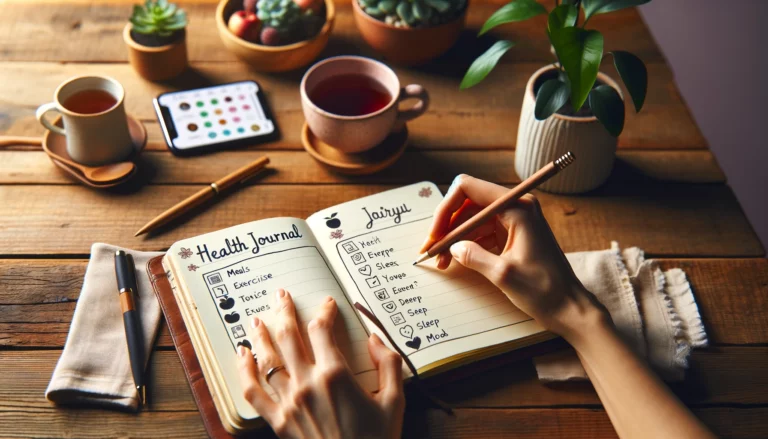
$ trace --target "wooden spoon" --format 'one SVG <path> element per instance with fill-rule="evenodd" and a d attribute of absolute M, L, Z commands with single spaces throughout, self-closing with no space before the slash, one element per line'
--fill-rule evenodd
<path fill-rule="evenodd" d="M 130 174 L 134 171 L 135 165 L 133 162 L 121 162 L 95 167 L 80 164 L 60 155 L 50 151 L 46 151 L 59 161 L 67 165 L 80 171 L 86 179 L 90 180 L 96 183 L 105 183 L 115 181 L 123 178 Z M 21 145 L 38 145 L 42 146 L 42 139 L 31 137 L 15 137 L 10 136 L 0 138 L 0 146 Z"/>
<path fill-rule="evenodd" d="M 56 159 L 63 163 L 81 171 L 86 178 L 97 183 L 104 183 L 122 179 L 134 171 L 135 165 L 133 162 L 120 162 L 96 167 L 92 167 L 80 164 L 62 156 L 56 156 Z"/>

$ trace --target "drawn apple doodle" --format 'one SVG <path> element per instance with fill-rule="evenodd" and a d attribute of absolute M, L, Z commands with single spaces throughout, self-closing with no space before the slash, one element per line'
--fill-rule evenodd
<path fill-rule="evenodd" d="M 224 320 L 228 323 L 234 323 L 238 322 L 240 319 L 239 315 L 236 311 L 229 314 L 224 315 Z"/>
<path fill-rule="evenodd" d="M 417 336 L 412 339 L 412 340 L 405 342 L 405 345 L 410 348 L 414 350 L 418 350 L 421 344 L 421 338 Z"/>
<path fill-rule="evenodd" d="M 333 213 L 329 217 L 325 217 L 327 226 L 332 229 L 336 229 L 340 227 L 341 226 L 341 222 L 339 218 L 336 218 L 337 213 Z"/>
<path fill-rule="evenodd" d="M 237 343 L 237 346 L 243 346 L 249 349 L 250 350 L 252 350 L 252 346 L 250 342 L 247 340 L 242 340 Z"/>
<path fill-rule="evenodd" d="M 234 299 L 230 297 L 226 296 L 220 298 L 219 307 L 224 310 L 228 310 L 234 307 L 235 303 Z"/>
<path fill-rule="evenodd" d="M 413 327 L 410 325 L 405 325 L 399 329 L 399 333 L 404 337 L 410 339 L 414 338 L 413 337 Z"/>

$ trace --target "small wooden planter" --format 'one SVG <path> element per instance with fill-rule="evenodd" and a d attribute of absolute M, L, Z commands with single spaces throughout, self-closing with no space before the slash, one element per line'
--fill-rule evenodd
<path fill-rule="evenodd" d="M 145 46 L 135 42 L 131 36 L 131 30 L 132 26 L 129 22 L 124 28 L 123 37 L 128 49 L 130 63 L 139 75 L 148 80 L 153 81 L 162 81 L 174 78 L 179 75 L 186 69 L 188 65 L 186 43 L 186 34 L 178 41 L 168 45 L 156 47 Z"/>

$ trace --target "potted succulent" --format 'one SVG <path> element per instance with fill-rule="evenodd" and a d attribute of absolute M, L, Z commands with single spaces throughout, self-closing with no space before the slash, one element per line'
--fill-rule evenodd
<path fill-rule="evenodd" d="M 129 59 L 131 64 L 140 75 L 148 80 L 159 81 L 170 79 L 177 76 L 187 68 L 186 33 L 187 18 L 185 12 L 173 3 L 169 3 L 165 0 L 148 0 L 142 5 L 135 5 L 129 23 L 125 26 L 123 34 L 124 40 L 129 49 Z"/>
<path fill-rule="evenodd" d="M 622 92 L 617 83 L 598 71 L 603 58 L 610 57 L 633 102 L 636 112 L 642 108 L 647 90 L 647 70 L 643 62 L 633 54 L 623 51 L 604 52 L 603 36 L 598 30 L 586 29 L 587 22 L 596 15 L 646 3 L 651 0 L 562 0 L 549 12 L 546 30 L 557 61 L 535 72 L 528 81 L 524 95 L 516 147 L 515 168 L 520 178 L 526 178 L 550 161 L 571 150 L 577 159 L 568 170 L 545 183 L 541 188 L 552 192 L 567 193 L 586 192 L 599 186 L 607 179 L 612 169 L 618 138 L 624 127 L 625 112 Z M 489 18 L 481 30 L 482 34 L 501 24 L 524 20 L 548 11 L 534 0 L 515 0 L 501 8 Z M 464 89 L 474 86 L 486 77 L 506 52 L 515 45 L 509 41 L 498 41 L 476 60 L 467 71 L 460 87 Z"/>
<path fill-rule="evenodd" d="M 444 53 L 456 42 L 463 28 L 466 17 L 467 0 L 352 0 L 354 15 L 357 27 L 368 44 L 392 62 L 409 65 L 424 63 Z"/>
<path fill-rule="evenodd" d="M 280 71 L 291 70 L 307 64 L 316 58 L 325 46 L 333 24 L 335 13 L 332 0 L 222 0 L 217 9 L 217 25 L 224 45 L 259 71 Z"/>

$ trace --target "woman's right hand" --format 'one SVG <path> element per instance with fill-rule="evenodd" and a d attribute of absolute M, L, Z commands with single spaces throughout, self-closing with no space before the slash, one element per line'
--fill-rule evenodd
<path fill-rule="evenodd" d="M 534 195 L 525 195 L 487 223 L 477 228 L 462 241 L 455 243 L 448 252 L 437 256 L 437 268 L 446 269 L 453 258 L 461 264 L 482 274 L 502 290 L 517 307 L 532 317 L 547 329 L 568 339 L 589 323 L 609 321 L 607 313 L 591 293 L 586 290 L 577 278 L 554 237 Z M 476 214 L 485 207 L 508 192 L 507 188 L 465 175 L 459 175 L 436 210 L 429 235 L 421 248 L 422 253 L 450 231 Z"/>

